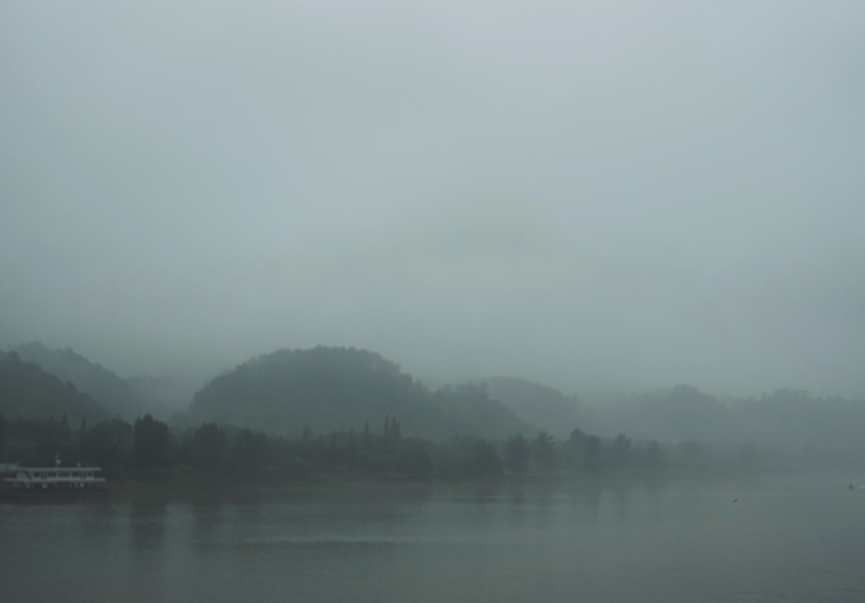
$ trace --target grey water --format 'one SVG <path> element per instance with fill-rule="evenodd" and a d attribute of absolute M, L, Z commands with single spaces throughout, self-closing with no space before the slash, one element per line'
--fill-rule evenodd
<path fill-rule="evenodd" d="M 500 485 L 344 486 L 245 496 L 168 496 L 70 504 L 0 505 L 0 601 L 368 601 L 372 602 L 629 601 L 865 601 L 865 490 L 847 488 L 864 478 L 853 474 L 811 474 L 743 480 L 683 480 L 660 483 L 587 481 L 566 484 Z"/>

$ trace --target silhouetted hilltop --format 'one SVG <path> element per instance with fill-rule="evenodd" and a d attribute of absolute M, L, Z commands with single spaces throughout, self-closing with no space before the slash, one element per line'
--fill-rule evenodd
<path fill-rule="evenodd" d="M 470 434 L 485 437 L 501 437 L 520 432 L 528 434 L 537 430 L 519 420 L 511 410 L 490 398 L 480 387 L 445 388 L 432 392 L 393 363 L 372 352 L 351 348 L 317 347 L 304 350 L 284 350 L 257 357 L 214 379 L 195 395 L 192 411 L 194 420 L 211 421 L 261 429 L 278 434 L 300 434 L 306 427 L 318 432 L 355 429 L 362 430 L 368 422 L 371 430 L 380 431 L 386 416 L 398 419 L 403 435 L 440 440 L 455 435 Z"/>
<path fill-rule="evenodd" d="M 594 432 L 597 421 L 594 411 L 580 403 L 576 396 L 566 396 L 556 389 L 520 378 L 500 376 L 483 380 L 479 382 L 486 390 L 491 398 L 501 402 L 513 410 L 520 419 L 546 430 L 557 438 L 567 438 L 573 429 L 578 427 L 585 431 Z"/>
<path fill-rule="evenodd" d="M 485 388 L 474 385 L 459 385 L 455 386 L 445 386 L 427 394 L 428 404 L 432 406 L 436 414 L 443 412 L 448 421 L 444 425 L 443 436 L 471 434 L 480 437 L 503 438 L 519 433 L 529 436 L 537 432 L 537 427 L 519 419 L 513 410 L 500 402 L 491 398 Z"/>
<path fill-rule="evenodd" d="M 78 422 L 83 416 L 91 423 L 109 418 L 96 401 L 86 394 L 78 391 L 73 383 L 65 383 L 56 376 L 46 372 L 38 365 L 32 362 L 24 362 L 16 352 L 5 353 L 0 352 L 0 414 L 9 419 L 31 419 L 66 416 L 68 420 Z"/>
<path fill-rule="evenodd" d="M 51 350 L 39 342 L 33 342 L 19 346 L 13 350 L 24 360 L 36 363 L 44 370 L 55 375 L 63 381 L 73 383 L 78 390 L 87 394 L 99 403 L 106 412 L 113 416 L 120 416 L 127 420 L 131 420 L 143 413 L 143 407 L 127 381 L 99 364 L 92 362 L 68 348 L 64 350 Z"/>

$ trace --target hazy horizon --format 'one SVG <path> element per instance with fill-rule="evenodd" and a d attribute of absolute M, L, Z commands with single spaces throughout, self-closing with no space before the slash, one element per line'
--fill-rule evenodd
<path fill-rule="evenodd" d="M 207 376 L 283 347 L 352 346 L 377 352 L 417 377 L 451 382 L 509 374 L 575 393 L 644 390 L 687 383 L 715 395 L 754 396 L 786 387 L 823 395 L 865 398 L 865 117 L 865 3 L 735 2 L 712 6 L 680 2 L 613 2 L 600 5 L 387 2 L 362 4 L 338 1 L 280 3 L 156 2 L 116 5 L 93 2 L 8 3 L 0 8 L 0 291 L 0 348 L 38 340 L 52 348 L 69 348 L 123 376 L 144 373 Z"/>

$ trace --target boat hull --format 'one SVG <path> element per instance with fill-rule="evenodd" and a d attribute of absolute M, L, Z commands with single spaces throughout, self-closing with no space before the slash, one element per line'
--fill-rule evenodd
<path fill-rule="evenodd" d="M 99 487 L 77 488 L 0 488 L 0 500 L 7 501 L 36 501 L 94 499 L 98 499 L 103 498 L 109 495 L 109 489 L 104 486 Z"/>

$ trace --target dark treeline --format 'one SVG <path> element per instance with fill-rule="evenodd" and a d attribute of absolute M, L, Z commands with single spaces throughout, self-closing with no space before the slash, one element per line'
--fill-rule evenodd
<path fill-rule="evenodd" d="M 635 443 L 623 435 L 607 440 L 575 429 L 567 440 L 558 441 L 544 431 L 529 439 L 519 434 L 498 442 L 467 435 L 439 443 L 402 436 L 400 421 L 386 417 L 383 429 L 314 434 L 307 428 L 300 437 L 291 439 L 242 428 L 207 423 L 181 431 L 173 431 L 168 425 L 147 415 L 131 424 L 117 418 L 88 426 L 86 419 L 74 427 L 64 418 L 6 420 L 0 416 L 0 457 L 33 466 L 53 466 L 57 458 L 65 465 L 78 463 L 101 466 L 108 478 L 150 479 L 183 482 L 206 476 L 270 483 L 317 480 L 323 478 L 409 480 L 443 479 L 455 480 L 517 476 L 555 476 L 569 474 L 658 474 L 668 467 L 667 451 L 657 442 Z"/>

